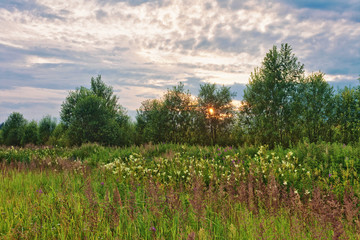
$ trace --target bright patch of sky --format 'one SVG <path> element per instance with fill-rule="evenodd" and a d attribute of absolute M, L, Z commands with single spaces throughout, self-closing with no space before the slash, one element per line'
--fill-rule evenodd
<path fill-rule="evenodd" d="M 114 87 L 114 92 L 120 97 L 120 102 L 133 118 L 144 99 L 160 97 L 167 89 L 181 82 L 196 96 L 200 83 L 209 82 L 231 86 L 233 91 L 238 92 L 236 100 L 241 99 L 243 89 L 255 67 L 260 66 L 265 55 L 272 46 L 289 42 L 300 62 L 305 64 L 307 74 L 319 70 L 325 72 L 327 80 L 336 86 L 356 85 L 360 69 L 360 2 L 356 0 L 341 1 L 337 0 L 295 0 L 243 0 L 85 0 L 65 1 L 61 0 L 0 0 L 0 122 L 4 121 L 13 110 L 23 113 L 25 118 L 38 120 L 48 114 L 58 118 L 61 105 L 69 91 L 81 86 L 89 87 L 91 77 L 100 74 L 105 82 Z"/>

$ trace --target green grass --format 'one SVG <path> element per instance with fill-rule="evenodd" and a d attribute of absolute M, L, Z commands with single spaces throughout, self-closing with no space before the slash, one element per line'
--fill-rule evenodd
<path fill-rule="evenodd" d="M 186 191 L 178 193 L 180 203 L 173 208 L 172 204 L 166 205 L 165 196 L 169 197 L 165 191 L 159 190 L 150 194 L 146 194 L 147 190 L 144 186 L 134 189 L 136 185 L 130 185 L 112 181 L 107 181 L 102 185 L 103 178 L 100 174 L 92 172 L 87 176 L 78 175 L 67 172 L 56 172 L 49 169 L 42 171 L 27 171 L 8 170 L 1 175 L 3 186 L 0 191 L 2 197 L 0 201 L 2 220 L 0 224 L 0 237 L 6 239 L 80 239 L 84 238 L 97 239 L 117 238 L 122 239 L 185 239 L 193 234 L 198 239 L 253 239 L 264 236 L 268 239 L 291 238 L 300 239 L 313 238 L 312 233 L 301 230 L 293 234 L 291 226 L 294 217 L 281 209 L 275 214 L 268 214 L 264 209 L 255 215 L 243 204 L 237 203 L 228 208 L 222 208 L 219 198 L 209 202 L 207 207 L 203 206 L 202 213 L 197 213 L 189 202 L 193 193 Z M 114 204 L 113 189 L 119 189 L 122 203 Z M 331 230 L 327 230 L 325 235 L 331 237 Z M 153 226 L 155 231 L 150 230 Z"/>
<path fill-rule="evenodd" d="M 291 149 L 239 148 L 202 147 L 167 144 L 125 148 L 108 148 L 95 145 L 87 145 L 73 149 L 51 148 L 24 149 L 4 148 L 0 149 L 0 182 L 0 239 L 262 239 L 330 239 L 336 237 L 354 239 L 359 239 L 359 212 L 357 166 L 359 149 L 355 146 L 329 145 L 320 145 L 298 146 Z M 331 177 L 326 166 L 333 166 Z M 312 156 L 316 156 L 318 164 L 311 162 Z M 309 149 L 308 154 L 304 154 L 305 149 Z M 345 162 L 340 166 L 335 163 Z"/>

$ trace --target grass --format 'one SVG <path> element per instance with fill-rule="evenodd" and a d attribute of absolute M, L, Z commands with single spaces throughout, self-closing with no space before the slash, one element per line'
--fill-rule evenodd
<path fill-rule="evenodd" d="M 172 145 L 162 146 L 152 145 L 122 149 L 112 149 L 90 144 L 76 149 L 29 148 L 23 149 L 2 148 L 0 151 L 1 161 L 0 216 L 0 239 L 332 239 L 358 239 L 360 235 L 359 207 L 356 162 L 338 167 L 336 178 L 329 178 L 327 169 L 322 170 L 318 167 L 329 159 L 343 162 L 347 158 L 355 158 L 358 151 L 356 147 L 335 145 L 327 147 L 339 155 L 344 151 L 343 157 L 336 156 L 328 157 L 319 155 L 319 165 L 307 163 L 309 156 L 301 158 L 304 145 L 291 149 L 281 149 L 269 150 L 265 147 L 256 150 L 252 148 L 244 149 Z M 315 155 L 321 151 L 314 146 L 310 146 L 313 150 L 309 153 Z M 319 172 L 315 174 L 316 167 Z M 303 171 L 302 175 L 297 173 Z"/>

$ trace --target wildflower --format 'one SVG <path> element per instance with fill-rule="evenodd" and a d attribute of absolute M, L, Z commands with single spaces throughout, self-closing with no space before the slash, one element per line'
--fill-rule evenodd
<path fill-rule="evenodd" d="M 329 177 L 331 177 L 333 175 L 329 173 Z"/>
<path fill-rule="evenodd" d="M 286 185 L 287 185 L 287 181 L 284 181 L 283 184 Z"/>
<path fill-rule="evenodd" d="M 101 182 L 102 187 L 104 184 L 104 182 Z"/>
<path fill-rule="evenodd" d="M 155 227 L 151 227 L 149 230 L 155 233 L 156 232 L 156 228 Z"/>
<path fill-rule="evenodd" d="M 37 192 L 41 194 L 43 193 L 42 189 L 38 189 Z"/>

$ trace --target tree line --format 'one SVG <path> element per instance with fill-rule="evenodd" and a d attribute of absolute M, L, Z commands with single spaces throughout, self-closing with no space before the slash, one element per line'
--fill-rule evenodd
<path fill-rule="evenodd" d="M 282 44 L 280 48 L 274 46 L 266 55 L 261 65 L 252 72 L 240 107 L 235 107 L 232 103 L 236 94 L 228 87 L 207 83 L 200 85 L 198 96 L 192 96 L 182 83 L 170 89 L 159 99 L 150 99 L 143 102 L 137 111 L 136 122 L 131 121 L 125 110 L 119 103 L 118 97 L 114 95 L 112 87 L 105 84 L 100 75 L 91 79 L 91 88 L 81 87 L 69 93 L 62 105 L 60 115 L 61 120 L 59 124 L 50 116 L 45 116 L 40 122 L 28 121 L 19 113 L 12 113 L 0 127 L 0 144 L 23 146 L 29 144 L 71 146 L 91 142 L 113 146 L 123 146 L 135 144 L 170 142 L 207 145 L 214 144 L 225 145 L 266 144 L 272 147 L 276 145 L 288 146 L 301 141 L 315 142 L 320 141 L 350 143 L 358 142 L 360 134 L 360 87 L 347 87 L 336 91 L 325 81 L 323 73 L 318 72 L 305 76 L 304 65 L 300 63 L 288 44 Z"/>

